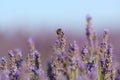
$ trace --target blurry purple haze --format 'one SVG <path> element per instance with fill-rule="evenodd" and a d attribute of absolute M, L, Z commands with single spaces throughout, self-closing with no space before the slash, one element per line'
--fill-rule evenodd
<path fill-rule="evenodd" d="M 0 36 L 0 57 L 5 56 L 7 56 L 8 49 L 9 50 L 16 48 L 20 48 L 22 50 L 23 54 L 23 56 L 26 56 L 27 52 L 28 54 L 29 48 L 28 50 L 28 45 L 27 41 L 29 37 L 32 37 L 35 43 L 36 49 L 40 52 L 42 57 L 41 58 L 44 69 L 46 69 L 47 62 L 50 58 L 52 54 L 52 45 L 54 44 L 56 36 L 56 28 L 53 32 L 51 31 L 46 32 L 47 30 L 45 32 L 43 31 L 44 33 L 39 32 L 35 32 L 37 33 L 33 35 L 34 34 L 30 34 L 23 31 L 16 31 L 14 34 L 10 35 L 8 34 L 10 33 L 2 33 L 1 31 Z M 82 47 L 84 42 L 87 41 L 85 33 L 76 33 L 70 32 L 66 30 L 66 31 L 64 30 L 66 36 L 67 42 L 67 46 L 68 44 L 68 43 L 73 42 L 75 40 L 77 41 L 78 45 L 79 47 L 80 45 L 80 49 Z M 119 34 L 116 32 L 117 33 L 113 32 L 110 32 L 109 39 L 109 41 L 111 41 L 114 47 L 114 54 L 118 55 L 117 56 L 117 58 L 115 59 L 120 60 L 119 55 L 120 57 L 120 48 L 119 50 L 120 46 L 119 44 L 120 42 Z M 103 32 L 99 31 L 98 33 L 97 31 L 99 40 L 103 39 L 102 38 L 102 36 Z"/>

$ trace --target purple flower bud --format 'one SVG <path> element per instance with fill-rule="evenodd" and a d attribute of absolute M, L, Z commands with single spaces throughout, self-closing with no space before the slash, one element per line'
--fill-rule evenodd
<path fill-rule="evenodd" d="M 59 45 L 60 45 L 61 41 L 60 42 L 60 38 L 56 38 L 56 44 Z"/>
<path fill-rule="evenodd" d="M 57 35 L 59 35 L 63 36 L 64 34 L 61 28 L 60 28 L 56 30 Z"/>
<path fill-rule="evenodd" d="M 111 42 L 108 46 L 108 54 L 114 53 L 113 52 L 113 48 Z"/>
<path fill-rule="evenodd" d="M 17 72 L 17 67 L 12 70 L 15 72 Z"/>
<path fill-rule="evenodd" d="M 104 29 L 104 33 L 107 34 L 108 34 L 109 30 L 108 29 Z"/>
<path fill-rule="evenodd" d="M 3 57 L 0 59 L 3 61 L 5 61 L 5 58 Z"/>
<path fill-rule="evenodd" d="M 87 21 L 89 21 L 93 18 L 89 15 L 86 16 Z"/>
<path fill-rule="evenodd" d="M 105 41 L 101 42 L 101 45 L 107 45 L 107 43 L 108 42 Z"/>
<path fill-rule="evenodd" d="M 83 47 L 81 53 L 84 54 L 88 54 L 89 52 L 88 48 L 85 47 L 84 49 Z"/>
<path fill-rule="evenodd" d="M 77 44 L 75 40 L 74 43 L 74 48 L 75 50 L 79 50 L 79 46 Z"/>
<path fill-rule="evenodd" d="M 29 37 L 28 42 L 30 45 L 34 45 L 34 42 L 32 38 L 30 38 Z"/>
<path fill-rule="evenodd" d="M 12 50 L 11 49 L 8 53 L 9 58 L 10 57 L 14 57 L 14 54 Z"/>
<path fill-rule="evenodd" d="M 34 67 L 32 66 L 29 67 L 30 70 L 34 70 Z"/>
<path fill-rule="evenodd" d="M 20 49 L 19 48 L 15 48 L 14 51 L 15 53 L 21 57 L 22 57 L 22 53 Z"/>
<path fill-rule="evenodd" d="M 89 26 L 91 25 L 87 25 L 86 32 L 87 37 L 88 36 L 92 34 L 93 34 L 93 29 Z"/>
<path fill-rule="evenodd" d="M 2 62 L 6 62 L 7 63 L 6 57 L 2 57 L 1 60 Z"/>
<path fill-rule="evenodd" d="M 103 41 L 100 43 L 101 47 L 100 45 L 101 49 L 103 48 L 108 49 L 108 43 L 105 41 Z"/>
<path fill-rule="evenodd" d="M 106 60 L 102 59 L 100 62 L 102 67 L 104 64 L 105 66 Z"/>

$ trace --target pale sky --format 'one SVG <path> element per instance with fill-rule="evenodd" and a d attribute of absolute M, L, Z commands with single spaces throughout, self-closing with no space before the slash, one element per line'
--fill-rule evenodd
<path fill-rule="evenodd" d="M 51 28 L 54 28 L 60 26 L 64 27 L 65 28 L 71 27 L 71 29 L 73 29 L 72 26 L 74 26 L 74 28 L 84 27 L 86 25 L 85 18 L 87 14 L 89 14 L 93 17 L 93 21 L 96 27 L 97 25 L 99 29 L 99 26 L 103 25 L 108 27 L 109 29 L 109 26 L 113 28 L 112 26 L 115 25 L 114 27 L 114 28 L 118 28 L 116 26 L 120 25 L 120 0 L 0 0 L 0 29 L 6 30 L 7 29 L 14 29 L 19 28 L 19 23 L 21 26 L 21 23 L 27 25 L 29 25 L 33 30 L 33 27 L 40 28 L 44 28 L 41 26 L 55 26 Z"/>

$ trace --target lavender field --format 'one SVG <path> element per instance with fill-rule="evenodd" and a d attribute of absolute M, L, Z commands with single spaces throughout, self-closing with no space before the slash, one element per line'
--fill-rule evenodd
<path fill-rule="evenodd" d="M 61 28 L 55 29 L 53 33 L 47 34 L 41 34 L 39 31 L 36 35 L 26 34 L 21 31 L 16 32 L 16 34 L 8 36 L 4 33 L 0 33 L 0 80 L 120 80 L 120 70 L 119 59 L 120 61 L 119 55 L 120 57 L 119 51 L 120 53 L 119 46 L 120 48 L 119 41 L 119 34 L 111 32 L 109 29 L 103 29 L 103 31 L 97 32 L 96 31 L 93 26 L 92 22 L 92 18 L 88 15 L 86 19 L 86 24 L 87 24 L 84 29 L 85 34 L 72 34 L 68 31 Z"/>

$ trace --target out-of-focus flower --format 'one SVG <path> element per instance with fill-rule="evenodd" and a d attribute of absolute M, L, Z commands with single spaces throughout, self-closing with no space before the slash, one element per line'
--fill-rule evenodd
<path fill-rule="evenodd" d="M 82 60 L 84 60 L 84 61 L 88 59 L 89 54 L 89 50 L 87 44 L 85 42 L 84 47 L 83 46 L 81 52 L 82 56 L 81 54 Z"/>
<path fill-rule="evenodd" d="M 3 62 L 7 63 L 6 57 L 2 57 L 1 60 Z"/>
<path fill-rule="evenodd" d="M 14 51 L 15 58 L 15 62 L 18 69 L 19 68 L 23 66 L 23 62 L 22 53 L 20 49 L 18 48 L 16 48 L 12 51 Z"/>
<path fill-rule="evenodd" d="M 60 28 L 56 30 L 57 35 L 60 35 L 62 38 L 64 35 L 64 33 L 61 28 Z"/>
<path fill-rule="evenodd" d="M 35 49 L 35 45 L 33 39 L 31 38 L 29 38 L 28 41 L 30 51 L 33 51 Z"/>
<path fill-rule="evenodd" d="M 15 56 L 14 55 L 14 54 L 12 50 L 9 50 L 8 53 L 8 55 L 10 58 Z"/>
<path fill-rule="evenodd" d="M 106 41 L 107 43 L 108 39 L 108 31 L 110 30 L 106 29 L 104 31 L 103 37 L 103 41 Z"/>
<path fill-rule="evenodd" d="M 108 45 L 108 50 L 107 54 L 110 55 L 113 53 L 113 47 L 111 43 Z"/>
<path fill-rule="evenodd" d="M 86 18 L 87 22 L 88 22 L 93 18 L 89 15 L 87 15 Z"/>
<path fill-rule="evenodd" d="M 99 62 L 101 63 L 101 67 L 104 67 L 106 62 L 105 59 L 103 59 Z"/>
<path fill-rule="evenodd" d="M 74 48 L 75 50 L 79 50 L 79 46 L 78 46 L 76 41 L 74 41 Z"/>
<path fill-rule="evenodd" d="M 93 59 L 92 61 L 87 63 L 87 68 L 91 73 L 92 69 L 93 68 L 95 67 L 95 63 Z"/>
<path fill-rule="evenodd" d="M 110 29 L 104 29 L 104 34 L 108 34 L 109 30 Z"/>
<path fill-rule="evenodd" d="M 90 52 L 89 51 L 87 47 L 83 47 L 85 48 L 82 48 L 81 53 L 85 55 L 86 55 Z"/>
<path fill-rule="evenodd" d="M 108 43 L 106 41 L 102 41 L 100 44 L 100 50 L 102 53 L 106 53 L 108 48 Z"/>
<path fill-rule="evenodd" d="M 86 18 L 87 22 L 86 35 L 90 46 L 91 46 L 95 45 L 93 44 L 94 42 L 93 43 L 94 38 L 94 34 L 93 27 L 91 21 L 91 17 L 89 16 Z"/>
<path fill-rule="evenodd" d="M 14 53 L 18 56 L 22 57 L 22 53 L 20 49 L 19 48 L 15 48 L 14 51 Z"/>

